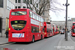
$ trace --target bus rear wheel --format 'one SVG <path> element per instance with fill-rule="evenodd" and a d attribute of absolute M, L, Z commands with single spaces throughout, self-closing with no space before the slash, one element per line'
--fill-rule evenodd
<path fill-rule="evenodd" d="M 35 39 L 33 35 L 32 42 L 33 44 L 35 41 Z"/>
<path fill-rule="evenodd" d="M 41 39 L 42 41 L 43 37 L 41 34 Z"/>

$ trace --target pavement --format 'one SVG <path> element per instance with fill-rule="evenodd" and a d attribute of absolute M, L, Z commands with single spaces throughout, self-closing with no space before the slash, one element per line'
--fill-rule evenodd
<path fill-rule="evenodd" d="M 8 38 L 4 37 L 0 37 L 0 45 L 8 43 Z"/>
<path fill-rule="evenodd" d="M 70 35 L 71 36 L 69 32 L 68 34 L 68 41 L 65 41 L 65 38 L 62 38 L 59 42 L 57 48 L 57 50 L 75 50 L 75 42 L 71 39 Z"/>

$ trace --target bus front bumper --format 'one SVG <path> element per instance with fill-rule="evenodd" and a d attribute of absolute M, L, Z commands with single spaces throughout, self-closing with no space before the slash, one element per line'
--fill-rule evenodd
<path fill-rule="evenodd" d="M 10 38 L 9 37 L 8 42 L 30 42 L 32 41 L 27 38 Z"/>

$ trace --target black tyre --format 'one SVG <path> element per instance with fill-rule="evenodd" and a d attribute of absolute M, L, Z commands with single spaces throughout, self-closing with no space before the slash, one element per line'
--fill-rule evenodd
<path fill-rule="evenodd" d="M 70 35 L 73 37 L 75 36 Z"/>
<path fill-rule="evenodd" d="M 32 42 L 33 44 L 35 41 L 35 37 L 33 35 Z"/>
<path fill-rule="evenodd" d="M 41 39 L 42 41 L 43 37 L 41 34 Z"/>

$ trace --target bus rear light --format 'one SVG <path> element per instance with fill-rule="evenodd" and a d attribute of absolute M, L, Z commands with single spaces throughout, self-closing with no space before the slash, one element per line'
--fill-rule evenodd
<path fill-rule="evenodd" d="M 45 32 L 44 35 L 46 34 Z"/>

